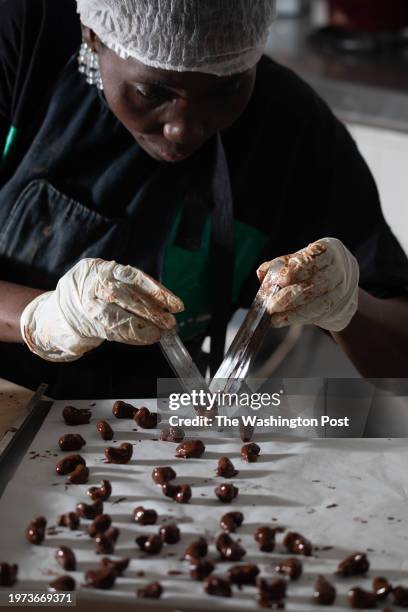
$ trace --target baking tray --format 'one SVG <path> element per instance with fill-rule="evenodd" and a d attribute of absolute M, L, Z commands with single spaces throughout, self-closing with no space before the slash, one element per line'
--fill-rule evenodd
<path fill-rule="evenodd" d="M 14 590 L 43 590 L 55 574 L 63 573 L 54 560 L 55 549 L 61 545 L 71 546 L 77 555 L 79 571 L 72 573 L 80 586 L 83 582 L 83 571 L 98 564 L 93 543 L 84 532 L 71 532 L 58 528 L 38 547 L 31 546 L 24 538 L 25 527 L 34 516 L 45 515 L 51 527 L 60 513 L 73 510 L 78 501 L 89 501 L 85 491 L 105 477 L 112 481 L 113 493 L 104 510 L 112 516 L 113 523 L 122 530 L 116 550 L 117 557 L 131 556 L 130 568 L 110 592 L 81 588 L 76 592 L 80 606 L 101 606 L 105 609 L 121 608 L 195 611 L 208 610 L 251 610 L 255 608 L 255 587 L 245 587 L 228 600 L 203 594 L 202 584 L 190 580 L 187 563 L 180 560 L 185 547 L 199 535 L 206 535 L 210 543 L 209 557 L 217 560 L 212 535 L 219 533 L 219 519 L 226 511 L 241 510 L 245 517 L 244 524 L 233 537 L 240 538 L 248 553 L 244 561 L 257 563 L 264 577 L 273 578 L 275 561 L 290 556 L 283 549 L 280 537 L 274 553 L 260 553 L 252 536 L 259 525 L 280 525 L 301 532 L 316 545 L 315 554 L 304 561 L 303 578 L 289 586 L 287 608 L 297 612 L 319 610 L 311 601 L 312 585 L 317 574 L 324 574 L 334 581 L 339 593 L 337 603 L 331 609 L 337 612 L 348 609 L 345 596 L 349 587 L 357 585 L 370 588 L 370 578 L 343 580 L 332 576 L 338 562 L 355 549 L 367 551 L 372 565 L 371 575 L 385 575 L 396 584 L 403 582 L 407 574 L 406 548 L 408 479 L 406 469 L 408 450 L 405 440 L 333 440 L 271 439 L 270 435 L 258 433 L 256 439 L 262 450 L 259 462 L 252 464 L 245 464 L 239 457 L 241 442 L 237 439 L 223 439 L 208 432 L 201 436 L 206 445 L 205 455 L 200 459 L 183 460 L 174 458 L 175 444 L 158 441 L 158 431 L 137 430 L 132 421 L 114 419 L 111 412 L 113 401 L 74 402 L 77 407 L 90 407 L 93 412 L 91 424 L 73 429 L 64 425 L 60 414 L 66 402 L 54 402 L 0 501 L 0 540 L 2 544 L 2 560 L 19 563 L 20 579 Z M 131 521 L 132 510 L 139 505 L 155 509 L 159 515 L 158 525 L 168 521 L 178 522 L 183 540 L 175 546 L 167 546 L 159 557 L 148 557 L 138 550 L 134 540 L 137 535 L 156 533 L 159 526 L 140 527 Z M 75 430 L 88 441 L 82 452 L 91 470 L 89 484 L 66 487 L 64 478 L 55 475 L 55 463 L 62 455 L 55 445 L 60 435 Z M 101 418 L 107 419 L 113 426 L 117 443 L 128 441 L 135 445 L 133 461 L 126 465 L 106 465 L 103 461 L 104 444 L 98 436 L 94 423 Z M 151 469 L 161 465 L 173 465 L 178 475 L 178 482 L 191 484 L 194 496 L 189 504 L 179 505 L 164 497 L 151 478 Z M 233 481 L 240 491 L 238 497 L 228 506 L 216 501 L 213 490 L 222 480 L 213 475 L 218 460 L 223 455 L 228 455 L 240 471 Z M 136 599 L 135 590 L 153 580 L 162 582 L 164 589 L 163 599 L 157 602 Z M 224 575 L 231 564 L 217 561 L 216 574 Z M 134 400 L 136 406 L 145 405 L 154 410 L 157 400 Z M 169 575 L 174 569 L 182 574 Z"/>

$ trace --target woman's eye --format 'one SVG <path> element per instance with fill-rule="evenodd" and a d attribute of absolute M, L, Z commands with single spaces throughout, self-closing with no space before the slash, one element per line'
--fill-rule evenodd
<path fill-rule="evenodd" d="M 160 101 L 164 101 L 169 99 L 169 93 L 164 90 L 160 88 L 148 86 L 138 85 L 136 88 L 137 92 L 146 99 L 159 102 Z"/>

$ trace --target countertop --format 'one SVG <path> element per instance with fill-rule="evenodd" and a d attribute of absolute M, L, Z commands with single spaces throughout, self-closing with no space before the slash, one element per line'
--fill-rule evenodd
<path fill-rule="evenodd" d="M 282 18 L 273 25 L 267 47 L 267 53 L 276 61 L 291 68 L 313 87 L 343 121 L 408 133 L 408 50 L 392 53 L 361 55 L 334 53 L 324 53 L 316 50 L 308 40 L 308 36 L 313 29 L 307 18 L 296 19 Z"/>
<path fill-rule="evenodd" d="M 25 408 L 33 395 L 33 391 L 23 388 L 3 379 L 0 379 L 0 440 L 3 438 L 7 431 L 18 425 L 24 416 Z"/>

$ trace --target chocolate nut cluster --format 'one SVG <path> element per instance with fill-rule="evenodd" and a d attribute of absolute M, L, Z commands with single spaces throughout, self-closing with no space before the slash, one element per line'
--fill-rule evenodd
<path fill-rule="evenodd" d="M 191 498 L 192 494 L 191 488 L 188 484 L 178 485 L 174 485 L 167 483 L 162 486 L 162 491 L 165 496 L 171 498 L 178 503 L 184 504 L 189 502 Z"/>
<path fill-rule="evenodd" d="M 85 484 L 89 478 L 89 470 L 86 465 L 85 461 L 80 454 L 66 456 L 56 464 L 56 471 L 58 475 L 68 475 L 68 481 L 72 484 Z"/>
<path fill-rule="evenodd" d="M 42 516 L 32 519 L 26 529 L 26 538 L 31 544 L 36 545 L 41 545 L 45 538 L 45 531 L 47 523 L 45 517 Z"/>
<path fill-rule="evenodd" d="M 87 409 L 78 409 L 72 406 L 66 406 L 63 410 L 62 416 L 66 424 L 70 426 L 75 426 L 87 424 L 90 422 L 91 414 L 91 410 Z"/>
<path fill-rule="evenodd" d="M 231 484 L 221 484 L 214 489 L 215 494 L 219 500 L 223 503 L 230 503 L 237 497 L 239 490 L 238 488 Z"/>
<path fill-rule="evenodd" d="M 216 471 L 216 475 L 225 478 L 231 478 L 235 477 L 238 473 L 233 464 L 229 458 L 224 456 L 218 460 L 218 465 Z"/>
<path fill-rule="evenodd" d="M 149 409 L 145 407 L 140 407 L 134 415 L 133 419 L 138 426 L 143 429 L 153 429 L 157 427 L 159 421 L 157 413 L 153 413 L 149 411 Z"/>
<path fill-rule="evenodd" d="M 241 452 L 241 458 L 245 461 L 249 463 L 252 463 L 257 461 L 261 450 L 259 446 L 255 443 L 250 443 L 243 446 L 242 445 Z"/>
<path fill-rule="evenodd" d="M 75 451 L 82 450 L 80 449 L 87 444 L 83 437 L 79 434 L 65 434 L 59 438 L 58 444 L 61 451 Z"/>
<path fill-rule="evenodd" d="M 93 501 L 105 501 L 109 499 L 112 493 L 112 488 L 111 484 L 109 480 L 102 480 L 99 487 L 95 486 L 88 489 L 87 494 Z"/>
<path fill-rule="evenodd" d="M 127 464 L 131 460 L 133 453 L 133 448 L 132 444 L 128 443 L 123 443 L 118 447 L 109 447 L 104 450 L 107 463 L 120 464 Z"/>
<path fill-rule="evenodd" d="M 96 428 L 101 437 L 103 441 L 109 441 L 113 439 L 114 437 L 114 432 L 112 428 L 107 421 L 103 420 L 101 420 L 97 422 Z"/>
<path fill-rule="evenodd" d="M 239 512 L 230 512 L 223 515 L 220 520 L 220 527 L 225 531 L 230 533 L 234 532 L 242 525 L 244 518 L 243 513 Z"/>
<path fill-rule="evenodd" d="M 205 450 L 205 446 L 201 440 L 195 439 L 193 440 L 189 440 L 182 443 L 176 448 L 176 452 L 175 456 L 179 458 L 186 458 L 184 459 L 193 458 L 200 458 L 204 454 Z"/>

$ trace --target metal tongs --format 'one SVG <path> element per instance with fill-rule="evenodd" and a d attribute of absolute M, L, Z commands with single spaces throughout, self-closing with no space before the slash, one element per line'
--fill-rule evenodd
<path fill-rule="evenodd" d="M 238 393 L 244 383 L 245 379 L 266 334 L 270 326 L 270 317 L 266 310 L 265 296 L 275 295 L 280 289 L 279 285 L 273 284 L 271 270 L 266 275 L 262 284 L 218 371 L 209 386 L 201 374 L 175 330 L 163 334 L 160 342 L 163 352 L 187 391 L 204 389 L 208 393 Z M 240 425 L 240 433 L 242 440 L 251 440 L 253 433 L 253 427 Z"/>
<path fill-rule="evenodd" d="M 216 373 L 210 385 L 210 390 L 225 393 L 238 393 L 245 379 L 259 349 L 267 331 L 270 327 L 270 317 L 266 309 L 265 295 L 272 296 L 280 291 L 280 286 L 271 283 L 272 272 L 268 272 L 259 290 L 224 359 Z"/>
<path fill-rule="evenodd" d="M 208 385 L 179 336 L 176 328 L 162 334 L 160 342 L 160 346 L 170 365 L 183 385 L 186 391 L 191 394 L 192 391 L 198 391 L 203 390 L 207 393 L 210 393 Z M 200 415 L 203 414 L 203 406 L 195 408 L 196 413 Z"/>
<path fill-rule="evenodd" d="M 271 269 L 266 275 L 260 288 L 222 363 L 215 375 L 210 385 L 210 392 L 238 394 L 244 384 L 246 378 L 264 338 L 270 327 L 270 316 L 266 309 L 266 295 L 271 296 L 276 295 L 282 288 L 274 283 Z M 253 426 L 244 426 L 241 421 L 240 430 L 240 436 L 243 441 L 250 441 L 253 435 L 254 430 Z"/>

